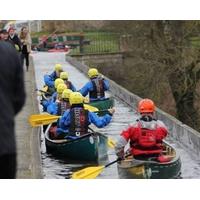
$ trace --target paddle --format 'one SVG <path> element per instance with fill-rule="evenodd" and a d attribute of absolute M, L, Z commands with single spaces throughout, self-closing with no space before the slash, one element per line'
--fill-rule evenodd
<path fill-rule="evenodd" d="M 28 120 L 32 127 L 35 127 L 43 125 L 47 125 L 56 121 L 61 117 L 59 116 L 58 116 L 47 114 L 33 114 L 35 115 L 31 115 L 29 118 L 29 120 Z"/>
<path fill-rule="evenodd" d="M 91 112 L 98 112 L 99 110 L 99 109 L 93 106 L 86 104 L 84 104 L 84 107 L 85 109 L 90 111 Z"/>
<path fill-rule="evenodd" d="M 93 130 L 92 128 L 88 127 L 89 131 L 90 130 L 94 133 L 100 134 L 106 137 L 107 137 L 108 140 L 107 143 L 110 148 L 114 148 L 116 144 L 116 142 L 110 138 L 100 133 Z"/>
<path fill-rule="evenodd" d="M 61 117 L 59 116 L 58 116 L 47 114 L 34 114 L 29 117 L 29 122 L 31 125 L 31 126 L 35 127 L 43 125 L 46 125 L 54 122 L 59 118 Z M 90 111 L 91 112 L 98 112 L 98 108 L 88 105 L 85 105 L 84 103 L 84 107 L 85 109 Z"/>
<path fill-rule="evenodd" d="M 37 89 L 34 91 L 39 91 L 40 92 L 51 96 L 52 94 L 48 92 L 41 90 Z"/>
<path fill-rule="evenodd" d="M 74 179 L 93 179 L 97 177 L 102 171 L 103 169 L 108 167 L 113 164 L 119 161 L 124 160 L 121 158 L 120 158 L 116 159 L 116 160 L 109 163 L 103 166 L 89 167 L 83 169 L 73 173 L 71 178 Z M 126 158 L 127 157 L 131 155 L 129 154 L 125 156 L 124 159 Z"/>

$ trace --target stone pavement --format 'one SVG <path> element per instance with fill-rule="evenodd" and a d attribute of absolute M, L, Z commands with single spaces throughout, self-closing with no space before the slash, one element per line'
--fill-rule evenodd
<path fill-rule="evenodd" d="M 40 151 L 40 128 L 31 128 L 31 127 L 28 122 L 28 118 L 31 114 L 38 113 L 39 113 L 38 107 L 37 104 L 37 98 L 35 90 L 35 80 L 33 64 L 31 58 L 31 64 L 30 68 L 28 72 L 24 70 L 25 79 L 26 95 L 26 101 L 25 105 L 22 110 L 18 115 L 15 120 L 16 124 L 16 128 L 17 148 L 17 160 L 18 164 L 17 169 L 17 178 L 21 179 L 25 179 L 42 178 L 41 158 Z"/>

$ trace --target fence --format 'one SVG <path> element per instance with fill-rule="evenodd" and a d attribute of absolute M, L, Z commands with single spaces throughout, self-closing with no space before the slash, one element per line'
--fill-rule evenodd
<path fill-rule="evenodd" d="M 83 46 L 81 50 L 78 48 L 76 48 L 72 49 L 71 53 L 72 55 L 85 54 L 95 54 L 108 53 L 112 53 L 119 52 L 120 50 L 120 35 L 116 33 L 103 33 L 99 32 L 101 33 L 86 33 L 84 36 L 84 41 L 87 41 Z"/>
<path fill-rule="evenodd" d="M 95 32 L 90 33 L 86 33 L 66 34 L 50 36 L 48 37 L 46 43 L 47 41 L 46 48 L 50 49 L 54 47 L 56 43 L 62 43 L 71 47 L 71 55 L 90 54 L 112 53 L 113 53 L 121 51 L 120 50 L 120 34 L 114 33 Z M 42 48 L 42 38 L 34 37 L 32 39 L 33 47 L 37 46 L 38 47 Z"/>

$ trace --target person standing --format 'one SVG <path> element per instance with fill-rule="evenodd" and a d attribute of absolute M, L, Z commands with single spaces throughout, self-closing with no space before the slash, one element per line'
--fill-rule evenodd
<path fill-rule="evenodd" d="M 16 143 L 14 127 L 14 118 L 16 115 L 22 108 L 25 102 L 25 94 L 23 73 L 23 69 L 21 66 L 21 62 L 18 54 L 11 44 L 9 42 L 1 41 L 0 44 L 0 92 L 0 103 L 1 101 L 0 108 L 1 112 L 0 113 L 0 125 L 1 129 L 0 134 L 0 178 L 3 179 L 16 178 Z"/>
<path fill-rule="evenodd" d="M 4 29 L 0 31 L 0 41 L 4 41 L 8 42 L 15 48 L 13 41 L 9 40 L 9 36 L 8 32 Z"/>
<path fill-rule="evenodd" d="M 18 52 L 21 52 L 21 42 L 18 36 L 15 32 L 15 29 L 14 28 L 10 28 L 8 31 L 9 35 L 9 40 L 11 40 L 12 41 L 14 46 Z"/>
<path fill-rule="evenodd" d="M 24 58 L 26 62 L 26 69 L 28 72 L 29 64 L 29 55 L 31 51 L 31 44 L 32 42 L 30 34 L 27 28 L 28 27 L 22 27 L 20 34 L 20 37 L 19 37 L 21 41 L 22 47 L 22 51 L 21 55 L 22 61 L 22 67 L 24 64 Z"/>
<path fill-rule="evenodd" d="M 8 32 L 4 29 L 3 28 L 0 32 L 0 40 L 3 41 L 7 41 L 8 39 Z"/>

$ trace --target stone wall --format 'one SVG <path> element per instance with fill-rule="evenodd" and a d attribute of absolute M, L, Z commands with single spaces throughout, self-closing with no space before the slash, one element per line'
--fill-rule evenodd
<path fill-rule="evenodd" d="M 122 64 L 123 62 L 123 54 L 121 53 L 107 53 L 105 54 L 98 54 L 82 55 L 78 55 L 72 56 L 75 58 L 83 64 L 85 64 L 91 66 L 105 65 L 110 65 L 108 64 L 112 63 L 112 65 L 117 64 Z"/>
<path fill-rule="evenodd" d="M 194 153 L 199 157 L 200 157 L 200 133 L 198 132 L 186 125 L 181 122 L 174 117 L 157 108 L 156 110 L 156 114 L 157 118 L 163 121 L 167 126 L 169 130 L 170 134 L 170 136 L 174 138 L 175 140 L 179 142 L 185 147 L 190 150 Z M 124 102 L 134 109 L 136 109 L 138 103 L 141 98 L 138 96 L 130 92 L 116 83 L 115 81 L 109 80 L 110 82 L 110 89 L 111 93 L 121 99 Z M 87 74 L 88 68 L 88 66 L 80 62 L 73 58 L 66 55 L 66 61 L 68 62 L 84 73 Z"/>

